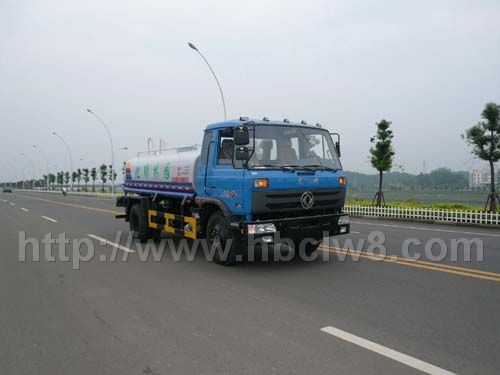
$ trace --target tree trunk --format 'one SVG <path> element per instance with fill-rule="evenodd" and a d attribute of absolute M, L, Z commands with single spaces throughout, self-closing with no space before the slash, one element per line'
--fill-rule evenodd
<path fill-rule="evenodd" d="M 490 162 L 491 187 L 490 198 L 490 212 L 497 212 L 497 200 L 495 182 L 496 182 L 495 177 L 494 163 L 490 159 L 489 164 Z"/>
<path fill-rule="evenodd" d="M 382 194 L 383 176 L 383 171 L 379 171 L 379 187 L 377 197 L 377 205 L 379 208 L 382 204 Z"/>

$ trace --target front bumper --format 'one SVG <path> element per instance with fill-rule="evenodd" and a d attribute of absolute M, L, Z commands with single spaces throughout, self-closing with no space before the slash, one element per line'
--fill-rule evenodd
<path fill-rule="evenodd" d="M 348 214 L 340 213 L 342 214 L 333 214 L 286 218 L 281 218 L 258 221 L 248 221 L 236 223 L 232 223 L 231 226 L 239 229 L 240 233 L 246 237 L 262 238 L 265 237 L 272 237 L 274 243 L 276 238 L 288 238 L 294 241 L 306 238 L 311 238 L 319 241 L 325 237 L 348 234 L 350 230 L 349 218 Z M 265 232 L 261 233 L 248 230 L 249 226 L 262 225 L 266 224 L 274 224 L 276 232 Z"/>

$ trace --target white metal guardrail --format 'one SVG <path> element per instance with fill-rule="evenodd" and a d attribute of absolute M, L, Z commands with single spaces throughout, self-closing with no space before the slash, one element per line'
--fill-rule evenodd
<path fill-rule="evenodd" d="M 436 221 L 456 223 L 482 224 L 485 225 L 500 225 L 500 213 L 492 213 L 481 211 L 470 211 L 442 209 L 421 208 L 403 207 L 381 207 L 361 205 L 346 205 L 343 210 L 349 214 L 355 216 L 365 216 L 380 217 L 400 219 L 412 219 L 430 221 Z"/>

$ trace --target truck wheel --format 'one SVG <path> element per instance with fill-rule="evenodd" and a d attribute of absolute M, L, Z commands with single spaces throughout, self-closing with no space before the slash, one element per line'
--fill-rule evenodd
<path fill-rule="evenodd" d="M 305 249 L 305 255 L 309 257 L 310 256 L 317 250 L 321 243 L 320 241 L 316 241 L 315 243 L 307 243 Z M 300 241 L 296 241 L 295 243 L 294 241 L 296 256 L 300 256 L 300 249 L 299 244 L 300 246 Z"/>
<path fill-rule="evenodd" d="M 141 204 L 134 204 L 130 212 L 129 225 L 130 223 L 130 230 L 133 234 L 133 238 L 142 242 L 145 242 L 152 237 L 151 230 L 148 225 L 148 220 L 144 214 L 141 208 Z"/>
<path fill-rule="evenodd" d="M 207 225 L 206 238 L 210 249 L 218 243 L 221 243 L 216 249 L 214 255 L 214 260 L 216 263 L 228 266 L 234 264 L 236 261 L 236 257 L 238 250 L 239 242 L 230 228 L 229 224 L 225 217 L 220 212 L 214 212 L 209 218 Z M 225 247 L 227 243 L 229 247 L 228 241 L 231 241 L 230 249 Z"/>

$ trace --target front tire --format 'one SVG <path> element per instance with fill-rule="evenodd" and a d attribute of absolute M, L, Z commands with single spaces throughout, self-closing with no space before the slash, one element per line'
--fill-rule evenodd
<path fill-rule="evenodd" d="M 228 266 L 237 262 L 237 256 L 239 245 L 238 239 L 234 236 L 234 232 L 230 228 L 228 220 L 219 212 L 215 212 L 210 217 L 207 224 L 207 233 L 206 237 L 209 248 L 211 249 L 215 247 L 214 261 L 219 264 Z M 218 242 L 221 245 L 217 245 Z"/>
<path fill-rule="evenodd" d="M 306 256 L 309 257 L 317 250 L 321 243 L 321 241 L 316 241 L 312 243 L 308 242 L 305 246 L 305 249 L 303 250 Z M 295 241 L 294 243 L 296 256 L 300 256 L 300 245 L 301 241 Z"/>

